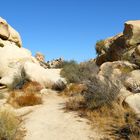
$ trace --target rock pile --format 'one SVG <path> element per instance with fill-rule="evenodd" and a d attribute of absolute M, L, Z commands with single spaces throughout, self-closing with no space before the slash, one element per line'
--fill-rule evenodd
<path fill-rule="evenodd" d="M 51 61 L 47 61 L 46 63 L 45 58 L 45 57 L 42 53 L 38 52 L 37 52 L 35 56 L 35 57 L 41 66 L 46 69 L 49 68 L 61 68 L 64 61 L 63 58 L 61 58 L 55 59 Z"/>
<path fill-rule="evenodd" d="M 100 66 L 100 70 L 98 74 L 98 78 L 103 81 L 107 78 L 118 86 L 120 86 L 120 92 L 119 96 L 121 99 L 121 101 L 126 103 L 131 107 L 138 113 L 140 113 L 140 20 L 135 20 L 137 21 L 126 21 L 123 33 L 121 33 L 113 37 L 108 38 L 104 40 L 98 41 L 96 45 L 96 50 L 98 54 L 98 55 L 95 61 Z"/>
<path fill-rule="evenodd" d="M 46 69 L 45 69 L 41 66 L 40 66 L 39 62 L 44 62 L 44 56 L 43 56 L 39 54 L 37 55 L 37 59 L 33 57 L 30 51 L 22 47 L 21 39 L 19 33 L 12 28 L 4 19 L 0 18 L 0 65 L 0 84 L 1 86 L 5 86 L 9 88 L 16 88 L 17 86 L 19 87 L 23 82 L 27 80 L 30 81 L 34 81 L 39 83 L 45 88 L 51 88 L 60 81 L 64 83 L 65 81 L 64 79 L 60 77 L 60 70 L 50 69 L 52 70 Z"/>
<path fill-rule="evenodd" d="M 96 49 L 99 55 L 98 54 L 97 60 L 97 64 L 100 65 L 105 62 L 110 61 L 124 60 L 131 61 L 133 63 L 139 63 L 139 52 L 140 36 L 140 21 L 138 20 L 136 21 L 129 21 L 125 23 L 125 25 L 123 33 L 121 33 L 113 37 L 111 37 L 107 39 L 101 41 L 96 44 Z"/>

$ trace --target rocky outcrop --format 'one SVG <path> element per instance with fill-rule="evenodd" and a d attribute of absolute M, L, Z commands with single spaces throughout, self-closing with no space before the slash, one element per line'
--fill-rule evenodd
<path fill-rule="evenodd" d="M 129 96 L 125 99 L 126 104 L 127 103 L 139 116 L 140 112 L 140 93 L 136 93 L 138 94 L 134 94 Z"/>
<path fill-rule="evenodd" d="M 24 65 L 25 78 L 31 81 L 34 81 L 39 83 L 45 88 L 52 88 L 53 86 L 58 84 L 59 82 L 61 85 L 61 82 L 65 84 L 65 80 L 64 79 L 60 77 L 60 69 L 45 69 L 39 65 L 31 62 L 26 62 Z"/>
<path fill-rule="evenodd" d="M 135 70 L 131 72 L 130 71 L 129 75 L 124 84 L 125 84 L 126 88 L 133 93 L 140 93 L 140 70 Z"/>
<path fill-rule="evenodd" d="M 35 56 L 36 60 L 39 62 L 40 66 L 41 66 L 46 69 L 49 68 L 49 64 L 46 62 L 45 61 L 45 57 L 42 53 L 38 52 L 37 52 Z"/>
<path fill-rule="evenodd" d="M 50 68 L 61 68 L 64 61 L 63 58 L 57 58 L 59 59 L 55 59 L 53 60 L 48 62 Z"/>
<path fill-rule="evenodd" d="M 124 37 L 126 41 L 126 43 L 128 46 L 132 46 L 137 45 L 140 43 L 140 20 L 135 20 L 137 21 L 128 21 L 125 23 L 125 27 L 123 33 Z"/>
<path fill-rule="evenodd" d="M 100 66 L 99 71 L 97 76 L 99 80 L 103 81 L 105 83 L 106 79 L 113 82 L 120 90 L 119 95 L 118 93 L 118 98 L 122 104 L 126 103 L 127 104 L 138 113 L 140 113 L 140 84 L 140 20 L 135 20 L 137 21 L 127 21 L 125 24 L 123 33 L 121 33 L 113 37 L 108 38 L 104 40 L 98 41 L 96 45 L 96 50 L 98 54 L 97 58 L 96 58 L 95 62 Z"/>
<path fill-rule="evenodd" d="M 45 62 L 45 57 L 42 53 L 38 52 L 37 52 L 35 56 L 36 59 L 41 62 Z"/>
<path fill-rule="evenodd" d="M 24 80 L 35 81 L 39 83 L 45 88 L 52 88 L 54 84 L 58 82 L 59 81 L 65 83 L 65 80 L 59 76 L 60 70 L 50 69 L 45 69 L 41 66 L 40 65 L 37 60 L 33 57 L 32 56 L 30 51 L 24 48 L 20 48 L 18 47 L 14 44 L 9 44 L 0 49 L 0 57 L 1 55 L 0 62 L 0 66 L 1 64 L 0 71 L 0 78 L 1 76 L 0 83 L 1 85 L 5 85 L 9 88 L 14 88 L 17 86 L 18 86 L 23 83 Z"/>
<path fill-rule="evenodd" d="M 22 47 L 22 43 L 19 33 L 12 28 L 7 22 L 7 21 L 3 19 L 0 17 L 0 39 L 1 37 L 0 44 L 1 44 L 5 45 L 5 41 L 7 41 L 14 42 L 18 47 Z"/>
<path fill-rule="evenodd" d="M 56 59 L 49 61 L 46 62 L 45 59 L 45 57 L 42 53 L 38 52 L 37 52 L 35 56 L 35 57 L 39 63 L 40 65 L 41 66 L 46 69 L 51 68 L 61 68 L 63 64 L 64 60 L 61 58 Z"/>
<path fill-rule="evenodd" d="M 136 47 L 140 44 L 140 21 L 138 20 L 136 21 L 129 21 L 125 23 L 125 25 L 123 33 L 121 33 L 113 37 L 108 38 L 104 40 L 101 41 L 104 43 L 97 42 L 96 47 L 96 48 L 98 55 L 96 62 L 99 66 L 100 65 L 105 62 L 110 61 L 127 60 L 133 62 L 137 61 L 134 54 L 135 54 L 135 51 L 138 52 L 138 48 L 140 47 Z M 139 55 L 137 52 L 137 56 Z M 99 52 L 101 53 L 98 53 Z"/>
<path fill-rule="evenodd" d="M 49 70 L 42 67 L 39 62 L 43 62 L 45 58 L 42 56 L 38 54 L 36 59 L 33 57 L 30 51 L 22 47 L 21 40 L 19 35 L 4 19 L 0 18 L 0 65 L 0 87 L 5 87 L 13 89 L 14 88 L 21 87 L 25 80 L 26 81 L 34 81 L 39 83 L 40 84 L 45 88 L 52 88 L 55 84 L 58 85 L 58 83 L 61 85 L 65 84 L 65 80 L 59 76 L 60 70 Z"/>
<path fill-rule="evenodd" d="M 1 55 L 0 62 L 0 74 L 1 80 L 0 78 L 0 83 L 9 87 L 10 88 L 14 87 L 24 79 L 24 74 L 22 72 L 23 67 L 25 62 L 28 61 L 32 61 L 30 62 L 36 63 L 35 59 L 31 56 L 31 52 L 28 50 L 23 48 L 19 48 L 14 44 L 9 43 L 2 48 L 0 48 L 0 57 Z"/>

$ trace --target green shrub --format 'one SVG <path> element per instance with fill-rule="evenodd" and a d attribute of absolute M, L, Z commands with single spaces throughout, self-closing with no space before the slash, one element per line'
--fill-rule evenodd
<path fill-rule="evenodd" d="M 19 140 L 18 136 L 19 138 L 19 134 L 21 139 L 22 139 L 21 132 L 20 127 L 19 129 L 20 125 L 20 121 L 15 115 L 15 114 L 7 109 L 1 109 L 0 112 L 0 140 L 17 140 L 17 139 Z"/>
<path fill-rule="evenodd" d="M 93 62 L 85 62 L 80 64 L 76 63 L 78 62 L 72 61 L 67 62 L 69 61 L 65 62 L 65 63 L 61 72 L 61 76 L 65 78 L 66 78 L 67 82 L 70 83 L 83 83 L 81 82 L 89 80 L 90 77 L 91 79 L 91 76 L 96 75 L 99 69 L 97 65 Z"/>
<path fill-rule="evenodd" d="M 73 83 L 80 82 L 79 75 L 80 75 L 79 70 L 79 64 L 75 61 L 71 60 L 73 61 L 65 62 L 65 63 L 61 72 L 61 76 L 65 78 L 66 78 L 67 82 L 69 83 Z"/>

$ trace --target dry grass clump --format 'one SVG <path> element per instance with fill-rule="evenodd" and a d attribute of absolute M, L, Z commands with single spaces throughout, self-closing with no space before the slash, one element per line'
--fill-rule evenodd
<path fill-rule="evenodd" d="M 118 103 L 118 98 L 119 87 L 117 87 L 111 82 L 110 81 L 102 82 L 96 77 L 90 79 L 92 80 L 86 84 L 86 89 L 85 89 L 80 92 L 79 87 L 75 84 L 65 90 L 64 94 L 69 97 L 68 101 L 66 103 L 66 108 L 67 110 L 71 110 L 78 111 L 80 115 L 84 116 L 91 120 L 93 127 L 98 127 L 101 132 L 105 133 L 105 135 L 109 137 L 105 139 L 120 140 L 139 140 L 140 138 L 140 121 L 132 110 L 127 106 L 124 107 Z"/>
<path fill-rule="evenodd" d="M 134 112 L 128 107 L 124 108 L 117 103 L 115 101 L 110 107 L 105 105 L 100 108 L 93 110 L 88 110 L 86 113 L 87 116 L 91 121 L 93 125 L 94 126 L 98 126 L 100 130 L 110 137 L 111 138 L 117 140 L 121 139 L 122 140 L 136 140 L 140 139 L 140 127 L 139 120 Z"/>
<path fill-rule="evenodd" d="M 66 110 L 78 111 L 80 116 L 85 117 L 86 117 L 90 120 L 93 127 L 94 128 L 98 128 L 102 134 L 103 133 L 106 137 L 106 139 L 111 140 L 139 140 L 140 138 L 140 121 L 137 117 L 135 113 L 128 107 L 123 107 L 115 101 L 110 104 L 110 107 L 108 104 L 104 104 L 103 106 L 93 109 L 91 109 L 87 108 L 86 101 L 82 95 L 76 95 L 78 96 L 70 97 L 69 99 L 66 103 Z"/>
<path fill-rule="evenodd" d="M 86 88 L 87 87 L 83 84 L 69 84 L 60 94 L 60 95 L 67 96 L 69 97 L 74 96 L 78 94 L 82 93 L 82 90 L 83 92 Z"/>
<path fill-rule="evenodd" d="M 34 93 L 38 92 L 42 89 L 44 88 L 37 82 L 33 82 L 35 81 L 31 82 L 27 82 L 22 86 L 22 90 L 25 92 L 30 92 Z"/>
<path fill-rule="evenodd" d="M 20 119 L 16 117 L 14 113 L 8 109 L 0 109 L 0 140 L 22 140 L 24 132 L 25 131 L 21 130 L 21 121 Z"/>
<path fill-rule="evenodd" d="M 105 105 L 110 105 L 113 101 L 117 99 L 118 94 L 120 90 L 118 86 L 120 85 L 117 86 L 107 78 L 105 79 L 104 77 L 104 81 L 100 80 L 99 78 L 95 76 L 96 77 L 92 77 L 89 82 L 86 83 L 86 85 L 87 89 L 83 91 L 83 94 L 85 98 L 87 107 L 89 109 L 93 109 L 98 108 Z"/>
<path fill-rule="evenodd" d="M 42 103 L 42 99 L 41 96 L 39 96 L 33 93 L 27 93 L 29 94 L 25 93 L 23 95 L 15 98 L 15 103 L 16 101 L 17 105 L 21 107 L 26 106 L 30 106 L 37 105 Z"/>
<path fill-rule="evenodd" d="M 15 90 L 11 92 L 7 101 L 8 103 L 15 107 L 31 106 L 35 105 L 43 103 L 42 102 L 42 98 L 40 94 L 39 93 L 39 92 L 41 89 L 42 88 L 38 83 L 34 82 L 28 82 L 30 83 L 25 83 L 27 84 L 23 85 L 22 89 Z"/>
<path fill-rule="evenodd" d="M 66 102 L 66 106 L 65 104 L 67 110 L 71 110 L 75 111 L 81 109 L 85 107 L 85 100 L 83 96 L 79 94 L 79 95 L 69 98 L 70 99 Z"/>

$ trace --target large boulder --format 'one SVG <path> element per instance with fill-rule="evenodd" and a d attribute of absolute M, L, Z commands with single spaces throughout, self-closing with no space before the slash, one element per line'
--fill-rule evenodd
<path fill-rule="evenodd" d="M 10 43 L 6 42 L 8 43 L 2 48 L 0 47 L 0 78 L 0 84 L 5 85 L 10 88 L 12 88 L 16 86 L 21 80 L 22 82 L 23 76 L 23 71 L 22 73 L 23 66 L 26 61 L 30 61 L 35 63 L 35 61 L 31 55 L 31 52 L 28 50 L 24 48 L 21 48 L 17 47 L 14 43 L 8 42 Z"/>
<path fill-rule="evenodd" d="M 132 62 L 136 61 L 137 62 L 135 63 L 140 65 L 139 61 L 140 61 L 139 47 L 137 47 L 140 43 L 140 20 L 137 20 L 133 21 L 129 21 L 125 22 L 125 25 L 123 33 L 121 33 L 113 37 L 108 38 L 104 40 L 98 41 L 96 45 L 96 50 L 98 54 L 98 56 L 96 60 L 96 63 L 99 65 L 103 64 L 104 62 L 111 61 L 126 60 Z"/>
<path fill-rule="evenodd" d="M 7 40 L 9 38 L 10 34 L 8 29 L 8 25 L 6 21 L 7 20 L 5 20 L 0 17 L 0 38 L 5 39 L 3 40 Z"/>
<path fill-rule="evenodd" d="M 60 69 L 46 69 L 41 66 L 40 65 L 37 60 L 33 57 L 32 56 L 30 51 L 24 48 L 21 48 L 17 47 L 14 43 L 8 42 L 10 43 L 6 45 L 2 48 L 0 48 L 0 57 L 1 55 L 0 62 L 0 85 L 4 85 L 9 88 L 14 88 L 20 86 L 18 85 L 25 83 L 23 82 L 27 80 L 29 81 L 33 81 L 37 82 L 43 86 L 45 88 L 53 88 L 54 86 L 59 88 L 60 89 L 65 86 L 65 81 L 64 79 L 60 77 Z"/>
<path fill-rule="evenodd" d="M 10 41 L 15 42 L 17 46 L 22 47 L 22 43 L 19 33 L 13 29 L 10 25 L 8 25 L 9 29 L 8 27 L 10 35 L 8 39 Z"/>
<path fill-rule="evenodd" d="M 40 66 L 41 66 L 46 69 L 49 68 L 49 64 L 46 62 L 45 61 L 45 57 L 42 53 L 38 52 L 37 52 L 35 56 L 36 60 L 39 62 Z"/>
<path fill-rule="evenodd" d="M 45 57 L 42 53 L 38 52 L 37 52 L 35 56 L 36 59 L 40 62 L 45 62 Z"/>
<path fill-rule="evenodd" d="M 119 76 L 119 75 L 128 73 L 136 69 L 138 69 L 138 66 L 127 61 L 116 61 L 112 62 L 108 62 L 104 63 L 100 66 L 100 68 L 99 74 L 101 74 L 105 76 L 110 77 L 112 75 L 114 75 Z"/>
<path fill-rule="evenodd" d="M 129 21 L 125 22 L 125 26 L 124 31 L 123 33 L 126 41 L 126 44 L 130 46 L 136 45 L 140 43 L 140 20 L 137 20 L 133 21 Z"/>
<path fill-rule="evenodd" d="M 140 91 L 140 70 L 135 70 L 131 72 L 130 72 L 128 77 L 125 81 L 124 84 L 126 88 L 130 91 L 134 93 L 139 93 Z"/>
<path fill-rule="evenodd" d="M 54 70 L 56 69 L 47 69 L 43 68 L 40 64 L 41 61 L 45 66 L 45 58 L 40 54 L 37 55 L 37 59 L 33 57 L 30 51 L 26 49 L 21 47 L 22 45 L 20 36 L 4 19 L 0 18 L 0 87 L 5 87 L 13 89 L 14 88 L 18 88 L 22 86 L 26 80 L 38 82 L 40 84 L 45 88 L 53 88 L 61 89 L 66 86 L 65 85 L 65 81 L 64 79 L 60 77 L 60 69 Z"/>
<path fill-rule="evenodd" d="M 6 20 L 5 20 L 0 17 L 0 38 L 3 40 L 7 40 L 11 42 L 14 42 L 18 47 L 22 47 L 22 43 L 19 33 L 16 31 L 8 24 Z"/>
<path fill-rule="evenodd" d="M 129 96 L 125 99 L 125 103 L 127 103 L 138 115 L 140 112 L 140 93 L 136 93 L 138 94 L 134 94 Z"/>
<path fill-rule="evenodd" d="M 27 80 L 38 82 L 40 84 L 45 88 L 53 88 L 54 85 L 57 84 L 55 85 L 61 84 L 63 86 L 62 82 L 63 83 L 65 83 L 65 80 L 64 79 L 60 77 L 60 69 L 45 69 L 39 65 L 31 62 L 26 62 L 24 65 L 24 69 L 25 75 Z"/>

